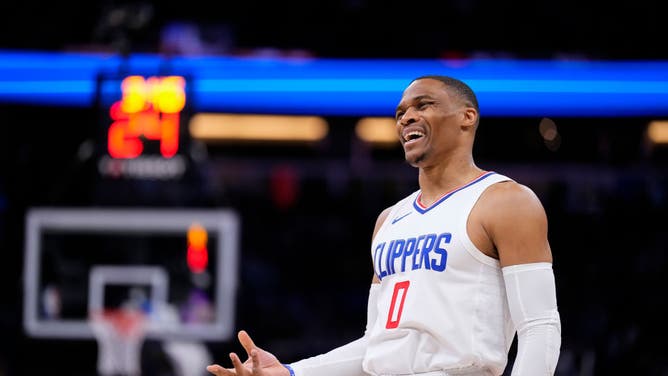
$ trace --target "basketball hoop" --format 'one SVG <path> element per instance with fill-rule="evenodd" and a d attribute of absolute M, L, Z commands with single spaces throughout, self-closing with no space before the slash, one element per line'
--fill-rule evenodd
<path fill-rule="evenodd" d="M 89 322 L 98 344 L 98 358 L 97 367 L 99 375 L 108 376 L 137 376 L 141 374 L 140 359 L 141 351 L 146 329 L 146 315 L 141 311 L 129 308 L 121 308 L 117 309 L 106 309 L 93 312 L 90 316 Z"/>

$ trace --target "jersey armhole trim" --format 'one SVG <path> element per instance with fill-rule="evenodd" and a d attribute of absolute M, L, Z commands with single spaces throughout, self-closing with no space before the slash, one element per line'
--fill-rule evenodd
<path fill-rule="evenodd" d="M 502 175 L 496 175 L 494 180 L 481 191 L 465 217 L 460 223 L 460 232 L 465 235 L 460 241 L 468 253 L 477 260 L 484 264 L 500 270 L 500 261 L 487 255 L 477 248 L 469 236 L 467 226 L 470 215 L 483 193 L 491 186 L 497 183 L 513 180 Z"/>

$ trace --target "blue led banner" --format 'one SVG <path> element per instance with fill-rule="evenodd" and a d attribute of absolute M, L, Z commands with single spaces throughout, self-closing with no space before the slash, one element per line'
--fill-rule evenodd
<path fill-rule="evenodd" d="M 467 82 L 478 93 L 482 114 L 490 116 L 668 116 L 668 62 L 644 61 L 609 62 L 593 61 L 449 60 L 396 60 L 278 59 L 231 57 L 179 57 L 168 59 L 159 55 L 139 54 L 123 59 L 115 55 L 0 51 L 0 103 L 86 107 L 94 105 L 97 78 L 100 74 L 155 75 L 190 75 L 193 111 L 222 112 L 369 116 L 392 116 L 403 89 L 415 77 L 427 74 L 451 75 Z M 104 90 L 121 90 L 113 87 Z"/>

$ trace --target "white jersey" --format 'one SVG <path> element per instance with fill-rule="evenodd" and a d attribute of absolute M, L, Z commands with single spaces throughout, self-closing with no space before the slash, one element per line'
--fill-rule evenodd
<path fill-rule="evenodd" d="M 472 208 L 486 188 L 493 184 L 511 179 L 493 172 L 486 172 L 470 182 L 444 195 L 428 208 L 420 204 L 420 190 L 395 204 L 376 236 L 371 248 L 375 274 L 381 280 L 377 303 L 378 317 L 367 331 L 368 345 L 363 362 L 364 371 L 372 375 L 408 375 L 443 371 L 447 374 L 488 375 L 502 375 L 507 362 L 507 354 L 515 334 L 508 307 L 503 277 L 498 260 L 484 254 L 474 246 L 467 233 L 467 221 Z"/>

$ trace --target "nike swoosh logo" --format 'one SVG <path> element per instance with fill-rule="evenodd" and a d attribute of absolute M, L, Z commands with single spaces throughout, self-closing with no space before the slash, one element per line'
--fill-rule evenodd
<path fill-rule="evenodd" d="M 401 220 L 412 213 L 413 212 L 409 212 L 399 217 L 394 218 L 391 223 L 391 224 L 395 224 L 397 222 Z"/>

